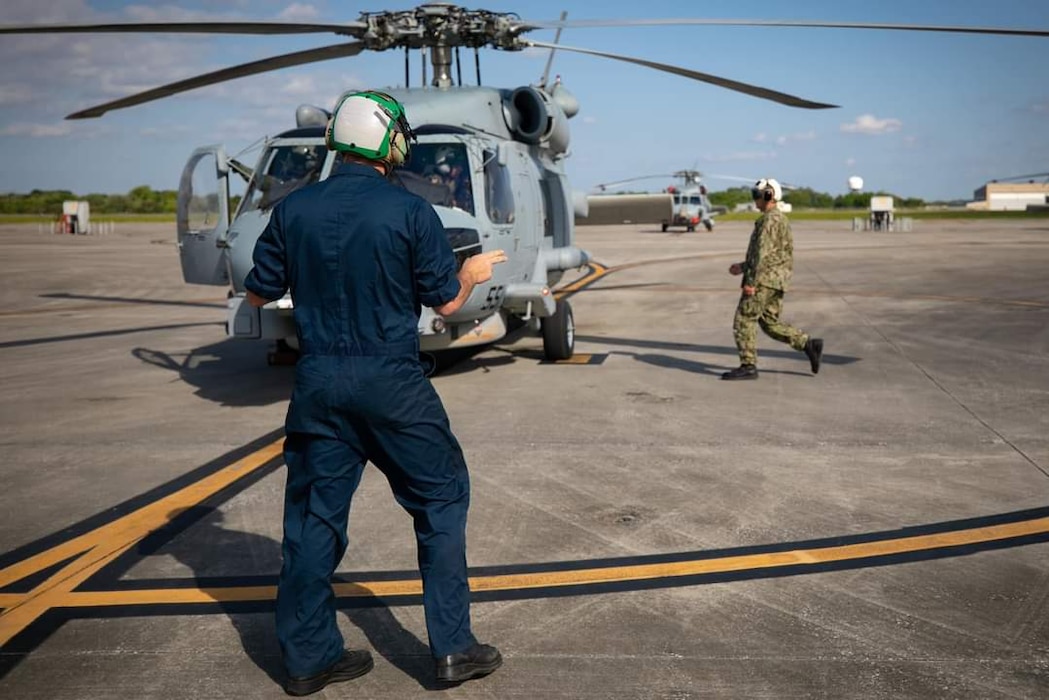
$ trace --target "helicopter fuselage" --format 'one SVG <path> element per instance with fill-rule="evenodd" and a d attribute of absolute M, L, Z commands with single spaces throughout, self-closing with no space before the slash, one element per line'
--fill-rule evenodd
<path fill-rule="evenodd" d="M 496 267 L 491 281 L 477 287 L 460 310 L 446 319 L 424 307 L 418 326 L 421 351 L 435 351 L 493 342 L 506 334 L 510 315 L 526 320 L 553 317 L 557 307 L 551 288 L 566 270 L 586 265 L 588 254 L 573 246 L 575 214 L 586 197 L 570 192 L 562 163 L 568 145 L 567 115 L 552 95 L 536 88 L 505 90 L 487 88 L 389 90 L 403 105 L 417 135 L 409 161 L 394 172 L 393 179 L 434 205 L 459 262 L 476 253 L 500 249 L 507 252 L 508 262 Z M 185 281 L 229 286 L 228 335 L 239 338 L 270 339 L 297 347 L 291 294 L 257 309 L 245 302 L 243 280 L 252 267 L 253 246 L 267 224 L 273 207 L 291 192 L 327 177 L 339 165 L 335 154 L 326 149 L 320 124 L 293 129 L 268 140 L 249 178 L 246 193 L 231 216 L 226 178 L 233 167 L 220 147 L 200 148 L 188 162 L 180 187 L 179 237 Z M 207 189 L 209 171 L 218 174 Z"/>
<path fill-rule="evenodd" d="M 711 206 L 704 189 L 697 186 L 690 186 L 682 189 L 671 187 L 667 188 L 667 193 L 672 195 L 673 201 L 673 212 L 671 218 L 662 221 L 662 230 L 666 231 L 670 226 L 684 226 L 688 232 L 694 231 L 697 226 L 701 224 L 710 232 L 714 226 L 714 222 L 711 210 Z"/>

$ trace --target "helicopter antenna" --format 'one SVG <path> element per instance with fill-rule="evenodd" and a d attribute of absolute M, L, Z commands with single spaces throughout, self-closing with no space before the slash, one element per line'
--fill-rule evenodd
<path fill-rule="evenodd" d="M 479 53 L 479 48 L 475 47 L 474 49 L 475 63 L 476 83 L 479 87 L 481 84 L 480 64 Z"/>
<path fill-rule="evenodd" d="M 551 48 L 542 77 L 540 81 L 540 87 L 546 88 L 556 48 L 555 47 L 559 42 L 563 26 L 559 25 L 556 31 L 554 41 L 553 43 L 555 46 Z M 563 10 L 560 16 L 560 22 L 564 22 L 567 16 L 567 11 Z"/>
<path fill-rule="evenodd" d="M 462 71 L 461 62 L 460 49 L 457 45 L 455 48 L 455 59 L 457 74 L 458 85 L 461 87 L 463 83 L 462 82 Z"/>
<path fill-rule="evenodd" d="M 410 87 L 410 77 L 409 56 L 410 52 L 409 48 L 405 45 L 404 56 L 405 84 L 406 89 Z"/>

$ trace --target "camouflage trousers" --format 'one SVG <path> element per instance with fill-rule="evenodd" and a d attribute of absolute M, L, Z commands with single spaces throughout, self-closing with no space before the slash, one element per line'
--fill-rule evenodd
<path fill-rule="evenodd" d="M 796 350 L 803 351 L 809 338 L 807 334 L 781 321 L 779 317 L 782 311 L 784 291 L 758 285 L 754 296 L 741 296 L 734 318 L 733 329 L 734 337 L 739 353 L 741 364 L 757 365 L 757 325 L 770 337 L 789 345 Z"/>

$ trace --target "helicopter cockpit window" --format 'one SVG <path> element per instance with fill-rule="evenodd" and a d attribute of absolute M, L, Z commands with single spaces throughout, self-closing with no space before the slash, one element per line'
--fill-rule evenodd
<path fill-rule="evenodd" d="M 702 200 L 700 196 L 697 195 L 689 197 L 689 204 L 698 206 L 702 204 Z"/>
<path fill-rule="evenodd" d="M 246 194 L 242 210 L 269 209 L 293 192 L 318 180 L 327 154 L 327 149 L 323 144 L 313 145 L 303 145 L 276 145 L 267 150 L 261 161 L 263 165 L 252 180 Z"/>
<path fill-rule="evenodd" d="M 475 214 L 470 164 L 465 145 L 461 143 L 420 143 L 413 145 L 408 161 L 395 171 L 406 189 L 422 197 L 434 205 L 461 209 L 471 214 Z"/>
<path fill-rule="evenodd" d="M 510 175 L 506 167 L 498 163 L 496 153 L 486 149 L 483 154 L 484 162 L 484 179 L 487 214 L 492 223 L 501 224 L 511 224 L 514 220 L 514 202 Z"/>

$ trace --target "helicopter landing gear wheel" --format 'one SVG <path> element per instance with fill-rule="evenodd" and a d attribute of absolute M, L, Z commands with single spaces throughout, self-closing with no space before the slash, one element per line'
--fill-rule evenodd
<path fill-rule="evenodd" d="M 661 231 L 665 233 L 668 229 L 668 224 L 664 222 L 661 226 Z"/>
<path fill-rule="evenodd" d="M 293 366 L 297 363 L 300 354 L 298 350 L 292 347 L 284 338 L 276 340 L 274 349 L 267 354 L 267 364 L 271 366 Z"/>
<path fill-rule="evenodd" d="M 712 232 L 714 227 L 714 225 L 712 221 L 707 220 L 703 222 L 707 232 Z"/>
<path fill-rule="evenodd" d="M 574 321 L 570 304 L 564 300 L 557 300 L 555 312 L 552 316 L 541 319 L 541 328 L 545 358 L 550 361 L 566 360 L 572 357 L 574 350 Z"/>

